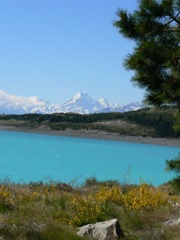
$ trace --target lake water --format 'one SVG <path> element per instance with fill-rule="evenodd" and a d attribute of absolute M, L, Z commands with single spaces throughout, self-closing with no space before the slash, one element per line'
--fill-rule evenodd
<path fill-rule="evenodd" d="M 88 139 L 57 136 L 27 133 L 3 131 L 0 131 L 0 180 L 9 179 L 13 182 L 27 183 L 31 181 L 45 181 L 50 178 L 55 181 L 60 181 L 68 183 L 73 182 L 77 184 L 83 183 L 87 178 L 94 177 L 98 180 L 117 180 L 121 182 L 132 183 L 140 183 L 141 180 L 155 185 L 159 185 L 171 179 L 175 175 L 165 172 L 165 160 L 175 158 L 180 151 L 180 148 L 156 145 L 123 142 L 102 140 Z"/>

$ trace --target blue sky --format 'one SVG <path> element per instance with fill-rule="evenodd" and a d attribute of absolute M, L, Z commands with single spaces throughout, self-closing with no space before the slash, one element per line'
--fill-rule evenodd
<path fill-rule="evenodd" d="M 29 1 L 23 0 L 6 0 L 0 2 L 0 69 L 0 89 L 16 95 L 25 97 L 34 96 L 38 96 L 39 98 L 52 103 L 63 103 L 71 98 L 76 92 L 83 91 L 87 91 L 92 98 L 97 99 L 104 97 L 111 102 L 117 102 L 121 104 L 125 104 L 135 101 L 141 101 L 145 92 L 134 86 L 130 80 L 133 74 L 124 69 L 123 64 L 123 60 L 127 54 L 132 52 L 134 43 L 122 37 L 113 25 L 113 21 L 117 19 L 116 12 L 119 7 L 131 11 L 137 7 L 137 0 L 133 0 L 129 1 L 125 0 L 33 0 Z"/>

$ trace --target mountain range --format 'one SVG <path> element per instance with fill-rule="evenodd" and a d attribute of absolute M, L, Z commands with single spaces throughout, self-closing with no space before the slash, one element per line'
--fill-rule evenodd
<path fill-rule="evenodd" d="M 63 104 L 52 104 L 45 101 L 39 99 L 35 96 L 31 97 L 22 97 L 10 94 L 0 89 L 0 114 L 22 114 L 33 113 L 50 114 L 60 112 L 66 113 L 69 112 L 84 114 L 98 113 L 107 112 L 125 112 L 130 111 L 137 110 L 143 107 L 141 103 L 135 102 L 122 106 L 118 104 L 113 104 L 109 102 L 104 98 L 97 100 L 92 99 L 87 92 L 81 92 L 77 93 L 68 101 Z"/>

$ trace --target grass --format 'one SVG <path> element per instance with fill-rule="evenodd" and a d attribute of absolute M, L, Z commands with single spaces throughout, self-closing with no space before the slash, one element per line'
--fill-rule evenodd
<path fill-rule="evenodd" d="M 38 182 L 21 185 L 5 182 L 0 184 L 0 239 L 31 240 L 69 240 L 88 239 L 76 236 L 77 228 L 85 224 L 106 220 L 114 218 L 118 218 L 126 240 L 147 240 L 151 239 L 156 240 L 177 240 L 180 236 L 180 229 L 177 227 L 167 227 L 163 223 L 172 218 L 180 217 L 180 208 L 175 204 L 180 202 L 180 195 L 169 195 L 169 190 L 168 185 L 162 187 L 156 188 L 145 183 L 138 185 L 131 185 L 121 184 L 116 181 L 112 181 L 98 182 L 94 177 L 86 180 L 83 186 L 79 187 L 74 187 L 64 183 L 46 183 Z"/>

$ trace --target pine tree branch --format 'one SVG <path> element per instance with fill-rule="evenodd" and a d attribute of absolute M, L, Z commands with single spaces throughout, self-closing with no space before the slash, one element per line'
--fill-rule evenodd
<path fill-rule="evenodd" d="M 176 16 L 169 15 L 172 19 L 172 21 L 174 21 L 180 25 L 180 20 L 179 22 L 177 18 L 180 13 L 179 11 L 176 15 Z"/>
<path fill-rule="evenodd" d="M 163 29 L 163 31 L 168 32 L 180 32 L 180 26 L 179 28 L 175 28 L 167 29 Z"/>
<path fill-rule="evenodd" d="M 169 14 L 167 15 L 171 18 L 173 18 L 165 24 L 164 23 L 164 27 L 170 24 L 174 21 L 178 23 L 180 26 L 180 21 L 177 20 L 177 18 L 180 13 L 180 12 L 178 12 L 175 17 Z M 177 28 L 179 32 L 180 28 Z M 177 31 L 174 31 L 172 28 L 173 32 L 175 32 Z M 170 30 L 171 29 L 167 30 L 170 31 Z"/>

